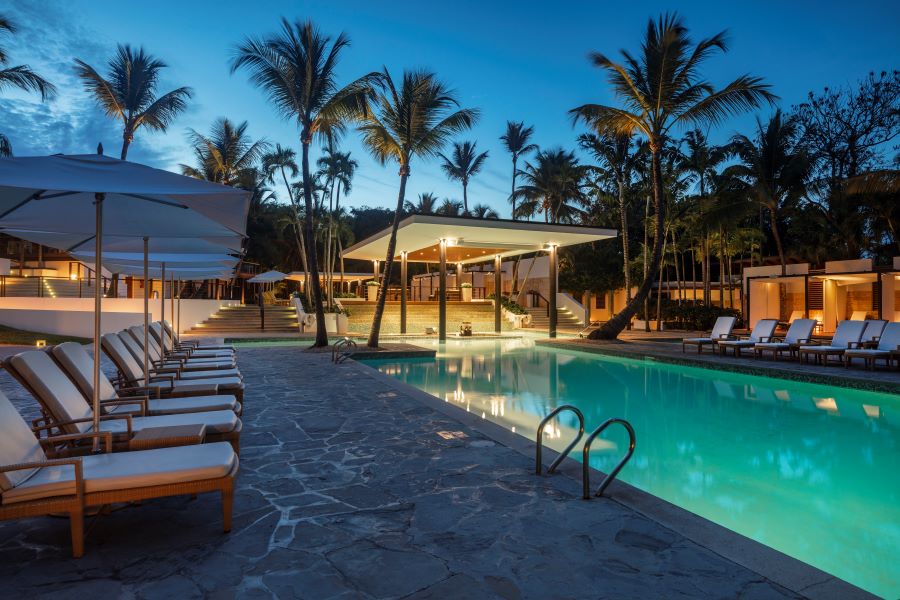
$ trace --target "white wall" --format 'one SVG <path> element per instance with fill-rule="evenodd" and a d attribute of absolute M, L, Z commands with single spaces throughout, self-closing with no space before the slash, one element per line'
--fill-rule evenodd
<path fill-rule="evenodd" d="M 0 324 L 37 332 L 90 337 L 93 331 L 93 314 L 94 300 L 90 298 L 44 298 L 6 297 L 0 299 Z M 143 324 L 143 299 L 103 298 L 103 332 L 118 330 L 125 326 Z M 181 301 L 179 330 L 183 332 L 204 320 L 223 306 L 236 305 L 240 302 L 227 300 L 186 299 Z M 162 314 L 159 300 L 149 302 L 152 320 L 159 320 Z M 172 323 L 171 299 L 166 299 L 165 318 Z M 83 336 L 84 327 L 88 328 L 89 335 Z M 115 329 L 106 329 L 107 321 Z M 177 315 L 178 300 L 175 304 Z"/>
<path fill-rule="evenodd" d="M 858 259 L 839 261 L 829 261 L 825 263 L 825 273 L 831 273 L 866 272 L 872 272 L 872 259 L 866 259 Z"/>

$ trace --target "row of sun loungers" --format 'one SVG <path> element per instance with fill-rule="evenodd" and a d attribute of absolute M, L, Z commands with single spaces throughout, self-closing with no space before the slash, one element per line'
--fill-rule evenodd
<path fill-rule="evenodd" d="M 0 391 L 0 520 L 60 513 L 69 514 L 73 555 L 78 558 L 84 552 L 83 525 L 85 512 L 92 507 L 159 497 L 214 492 L 222 494 L 224 531 L 230 530 L 234 478 L 238 470 L 244 383 L 236 364 L 232 347 L 179 342 L 168 323 L 153 323 L 147 337 L 152 369 L 147 379 L 143 369 L 145 333 L 141 326 L 102 337 L 102 349 L 119 371 L 116 377 L 110 379 L 101 370 L 99 431 L 94 429 L 93 394 L 93 356 L 80 344 L 69 342 L 43 350 L 26 351 L 6 359 L 2 365 L 39 403 L 42 416 L 29 425 Z"/>
<path fill-rule="evenodd" d="M 774 336 L 778 321 L 774 319 L 760 319 L 748 336 L 742 338 L 732 333 L 736 321 L 735 317 L 719 317 L 709 336 L 701 338 L 687 338 L 681 341 L 683 352 L 689 346 L 695 346 L 700 354 L 706 345 L 715 349 L 724 356 L 730 349 L 736 357 L 740 357 L 743 350 L 752 350 L 755 358 L 761 358 L 770 353 L 774 360 L 785 354 L 802 362 L 826 365 L 834 358 L 847 367 L 851 366 L 854 359 L 861 359 L 866 368 L 874 368 L 877 362 L 883 360 L 889 368 L 895 359 L 900 366 L 900 323 L 891 323 L 881 320 L 847 320 L 839 323 L 830 343 L 818 343 L 811 337 L 817 322 L 812 319 L 794 319 L 783 337 Z"/>

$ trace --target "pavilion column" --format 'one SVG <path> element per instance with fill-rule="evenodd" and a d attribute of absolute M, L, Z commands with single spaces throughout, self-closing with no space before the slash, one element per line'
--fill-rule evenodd
<path fill-rule="evenodd" d="M 407 304 L 408 282 L 408 274 L 407 270 L 408 262 L 408 253 L 405 251 L 401 251 L 401 270 L 400 277 L 401 281 L 400 298 L 400 334 L 407 334 Z"/>
<path fill-rule="evenodd" d="M 440 250 L 439 255 L 439 341 L 445 341 L 447 333 L 446 326 L 446 308 L 447 280 L 447 272 L 446 253 L 447 241 L 441 238 L 439 245 Z"/>
<path fill-rule="evenodd" d="M 380 283 L 380 264 L 378 260 L 373 260 L 373 271 L 374 279 L 376 283 Z"/>
<path fill-rule="evenodd" d="M 549 323 L 549 329 L 548 333 L 550 338 L 557 338 L 557 290 L 558 250 L 557 245 L 549 245 L 549 296 L 548 301 L 549 307 L 548 311 Z"/>
<path fill-rule="evenodd" d="M 499 254 L 495 256 L 494 265 L 494 294 L 495 298 L 494 313 L 494 324 L 496 333 L 501 333 L 501 323 L 502 309 L 501 305 L 502 291 L 502 260 Z"/>

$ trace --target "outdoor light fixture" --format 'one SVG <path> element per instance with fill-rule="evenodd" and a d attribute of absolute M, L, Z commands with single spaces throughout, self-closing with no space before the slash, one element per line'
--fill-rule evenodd
<path fill-rule="evenodd" d="M 75 281 L 79 278 L 78 277 L 77 273 L 73 272 L 71 273 L 70 274 L 70 280 Z"/>
<path fill-rule="evenodd" d="M 38 348 L 42 348 L 46 347 L 46 340 L 36 340 L 36 347 Z"/>

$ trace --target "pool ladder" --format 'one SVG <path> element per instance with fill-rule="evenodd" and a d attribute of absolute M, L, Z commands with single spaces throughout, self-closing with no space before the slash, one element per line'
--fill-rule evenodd
<path fill-rule="evenodd" d="M 332 346 L 332 363 L 339 364 L 345 361 L 357 348 L 357 343 L 349 338 L 345 337 L 335 342 Z"/>
<path fill-rule="evenodd" d="M 632 426 L 627 420 L 620 418 L 610 418 L 605 421 L 590 434 L 584 443 L 582 462 L 583 497 L 586 501 L 591 498 L 589 456 L 590 448 L 594 440 L 611 425 L 620 424 L 625 428 L 629 436 L 629 447 L 627 452 L 611 472 L 604 477 L 593 496 L 600 497 L 630 459 L 634 452 L 636 439 L 635 432 Z M 579 420 L 579 430 L 575 438 L 559 455 L 547 469 L 547 474 L 552 474 L 582 438 L 585 430 L 585 420 L 583 414 L 577 407 L 570 405 L 562 405 L 550 412 L 540 423 L 537 430 L 536 443 L 535 472 L 538 476 L 542 474 L 542 460 L 543 432 L 546 425 L 555 417 L 563 411 L 572 411 Z"/>

